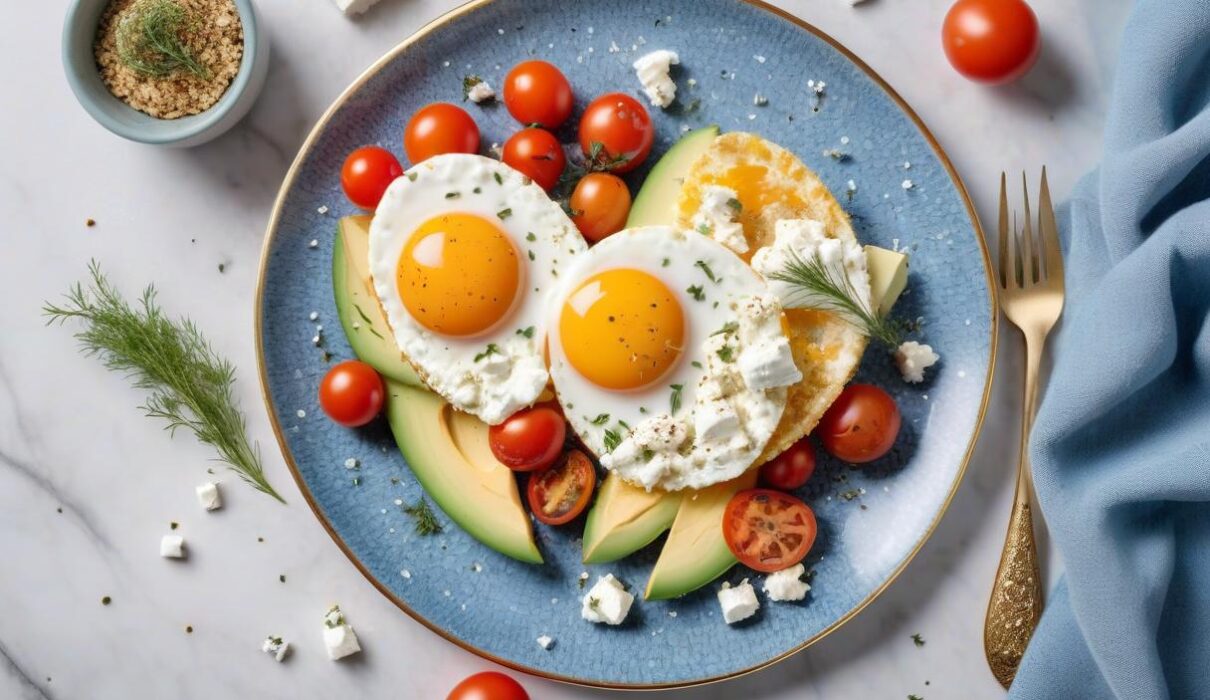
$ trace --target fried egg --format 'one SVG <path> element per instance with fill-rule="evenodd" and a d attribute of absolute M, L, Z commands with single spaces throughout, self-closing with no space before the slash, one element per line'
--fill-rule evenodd
<path fill-rule="evenodd" d="M 549 382 L 541 344 L 546 333 L 545 298 L 553 291 L 559 270 L 586 250 L 586 243 L 562 209 L 525 176 L 495 160 L 475 155 L 449 154 L 427 159 L 394 181 L 383 196 L 370 227 L 369 264 L 374 287 L 398 346 L 426 384 L 455 408 L 474 415 L 491 425 L 500 423 L 517 410 L 533 403 Z"/>
<path fill-rule="evenodd" d="M 550 374 L 567 419 L 586 446 L 598 455 L 601 465 L 633 484 L 649 489 L 700 488 L 736 477 L 751 465 L 764 448 L 785 409 L 786 386 L 800 380 L 784 330 L 780 303 L 759 275 L 730 250 L 702 234 L 657 226 L 624 230 L 600 242 L 570 265 L 548 307 Z"/>
<path fill-rule="evenodd" d="M 856 240 L 849 218 L 822 180 L 791 152 L 753 133 L 734 132 L 720 135 L 692 165 L 682 187 L 678 205 L 678 225 L 695 228 L 738 250 L 745 261 L 764 248 L 776 245 L 779 220 L 810 220 L 819 224 L 824 236 L 841 240 L 848 249 Z M 857 369 L 868 340 L 860 332 L 831 313 L 805 309 L 785 309 L 794 360 L 804 378 L 788 389 L 787 407 L 757 464 L 775 457 L 812 430 Z M 732 220 L 743 226 L 740 238 L 727 224 Z M 716 203 L 732 201 L 730 206 L 720 209 Z"/>

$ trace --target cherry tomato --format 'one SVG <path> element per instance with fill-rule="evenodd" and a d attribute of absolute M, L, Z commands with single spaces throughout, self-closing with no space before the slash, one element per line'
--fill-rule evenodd
<path fill-rule="evenodd" d="M 565 459 L 546 470 L 532 473 L 528 476 L 527 497 L 531 512 L 539 521 L 553 525 L 560 525 L 571 521 L 586 509 L 595 488 L 596 472 L 591 460 L 581 451 L 572 449 L 568 452 Z"/>
<path fill-rule="evenodd" d="M 503 99 L 510 114 L 520 123 L 528 125 L 537 124 L 549 129 L 557 128 L 571 115 L 573 104 L 573 92 L 567 79 L 557 67 L 542 60 L 530 60 L 517 64 L 506 76 L 503 86 Z"/>
<path fill-rule="evenodd" d="M 356 205 L 364 209 L 371 210 L 375 209 L 388 186 L 404 172 L 398 160 L 388 150 L 375 146 L 356 148 L 346 159 L 341 170 L 341 184 L 348 198 Z"/>
<path fill-rule="evenodd" d="M 319 387 L 319 399 L 321 406 L 330 419 L 339 424 L 348 427 L 362 426 L 374 419 L 382 409 L 385 397 L 385 391 L 382 379 L 370 365 L 350 359 L 333 366 L 324 377 Z"/>
<path fill-rule="evenodd" d="M 585 175 L 577 184 L 570 198 L 569 205 L 572 210 L 572 219 L 584 237 L 591 242 L 597 242 L 622 229 L 625 225 L 631 206 L 631 196 L 625 183 L 615 175 L 597 172 Z"/>
<path fill-rule="evenodd" d="M 475 674 L 468 677 L 458 684 L 447 696 L 447 700 L 530 700 L 530 696 L 517 681 L 502 673 L 490 671 Z"/>
<path fill-rule="evenodd" d="M 866 463 L 879 458 L 886 454 L 894 444 L 901 426 L 901 415 L 893 398 L 880 388 L 865 384 L 852 384 L 846 387 L 822 418 L 815 432 L 827 452 L 842 460 L 853 463 Z"/>
<path fill-rule="evenodd" d="M 959 0 L 948 11 L 943 24 L 943 46 L 948 60 L 959 73 L 972 80 L 989 83 L 1001 83 L 1014 80 L 1027 72 L 1036 60 L 1040 47 L 1040 35 L 1037 18 L 1028 4 L 1022 0 Z"/>
<path fill-rule="evenodd" d="M 722 525 L 724 538 L 729 549 L 742 564 L 757 571 L 771 573 L 793 566 L 804 558 L 814 543 L 817 532 L 817 523 L 813 512 L 803 501 L 782 492 L 766 489 L 752 489 L 738 492 L 726 506 Z"/>
<path fill-rule="evenodd" d="M 594 144 L 600 144 L 595 163 L 617 173 L 628 172 L 639 166 L 650 152 L 654 138 L 654 128 L 647 111 L 642 104 L 632 97 L 623 93 L 609 93 L 596 98 L 587 107 L 580 121 L 579 130 L 580 145 L 586 156 L 592 158 L 594 154 Z"/>
<path fill-rule="evenodd" d="M 559 412 L 548 406 L 539 405 L 516 412 L 500 424 L 489 428 L 489 445 L 494 456 L 504 465 L 515 471 L 527 472 L 546 468 L 552 464 L 562 452 L 566 431 L 565 419 Z"/>
<path fill-rule="evenodd" d="M 417 164 L 432 156 L 449 153 L 477 153 L 481 137 L 478 128 L 471 116 L 458 106 L 446 103 L 432 103 L 418 110 L 406 125 L 404 139 L 405 149 L 409 159 L 413 164 Z"/>
<path fill-rule="evenodd" d="M 760 467 L 760 477 L 763 482 L 773 488 L 788 491 L 800 488 L 809 480 L 814 471 L 816 463 L 815 452 L 808 438 L 802 438 L 788 449 Z"/>
<path fill-rule="evenodd" d="M 516 133 L 507 140 L 503 148 L 503 162 L 527 176 L 544 189 L 549 190 L 558 182 L 566 163 L 566 157 L 560 144 L 555 136 L 546 130 L 537 128 L 527 128 Z"/>

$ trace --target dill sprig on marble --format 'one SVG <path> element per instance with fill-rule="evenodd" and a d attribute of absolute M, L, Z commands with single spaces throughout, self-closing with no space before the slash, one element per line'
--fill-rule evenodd
<path fill-rule="evenodd" d="M 183 37 L 193 29 L 194 20 L 186 9 L 173 0 L 139 0 L 121 14 L 116 34 L 116 47 L 119 60 L 134 71 L 155 77 L 163 77 L 182 70 L 204 79 L 210 78 L 210 72 L 195 55 Z"/>
<path fill-rule="evenodd" d="M 70 289 L 62 306 L 47 303 L 43 310 L 49 324 L 78 320 L 85 326 L 75 334 L 85 355 L 99 358 L 108 369 L 126 374 L 136 387 L 151 392 L 142 407 L 147 416 L 167 421 L 167 429 L 174 434 L 178 428 L 188 428 L 198 440 L 215 448 L 219 457 L 247 484 L 285 504 L 284 500 L 265 479 L 258 449 L 249 443 L 244 416 L 239 409 L 232 391 L 235 375 L 233 364 L 218 355 L 189 319 L 168 319 L 157 304 L 155 287 L 148 285 L 136 306 L 130 305 L 110 283 L 94 260 L 89 267 L 91 281 L 87 288 L 78 283 Z"/>
<path fill-rule="evenodd" d="M 790 258 L 781 271 L 773 274 L 770 279 L 788 284 L 793 288 L 793 293 L 804 308 L 812 308 L 835 313 L 864 334 L 893 348 L 901 342 L 901 331 L 899 324 L 878 314 L 862 301 L 851 281 L 843 271 L 836 275 L 816 252 L 805 259 L 791 251 Z"/>

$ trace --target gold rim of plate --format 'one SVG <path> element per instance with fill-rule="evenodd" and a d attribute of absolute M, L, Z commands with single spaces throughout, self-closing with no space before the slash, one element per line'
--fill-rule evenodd
<path fill-rule="evenodd" d="M 468 644 L 427 620 L 394 594 L 366 568 L 340 537 L 317 504 L 302 477 L 288 448 L 269 393 L 263 346 L 263 301 L 265 274 L 270 250 L 278 230 L 286 195 L 293 185 L 302 163 L 333 115 L 359 88 L 413 44 L 450 21 L 496 0 L 471 0 L 429 22 L 377 60 L 337 97 L 320 118 L 306 138 L 286 175 L 275 201 L 263 243 L 254 303 L 255 342 L 262 397 L 281 453 L 304 499 L 331 538 L 351 562 L 376 589 L 409 616 L 443 638 L 461 648 L 505 667 L 541 678 L 580 686 L 628 690 L 656 690 L 692 687 L 720 682 L 763 670 L 807 648 L 843 626 L 886 590 L 899 576 L 933 534 L 950 505 L 962 481 L 982 428 L 993 382 L 999 326 L 997 298 L 990 257 L 982 227 L 966 187 L 941 145 L 912 108 L 880 75 L 846 47 L 824 32 L 786 11 L 760 0 L 739 0 L 789 22 L 823 40 L 853 63 L 887 93 L 923 135 L 949 176 L 963 201 L 976 234 L 984 268 L 991 332 L 986 376 L 977 419 L 957 475 L 943 504 L 924 535 L 882 585 L 835 622 L 790 650 L 760 664 L 727 674 L 682 682 L 647 684 L 609 683 L 551 673 L 505 659 Z"/>

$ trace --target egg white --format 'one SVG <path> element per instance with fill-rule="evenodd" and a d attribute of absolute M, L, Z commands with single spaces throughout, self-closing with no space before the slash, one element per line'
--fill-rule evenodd
<path fill-rule="evenodd" d="M 783 338 L 780 306 L 762 278 L 729 249 L 702 234 L 660 226 L 627 229 L 599 242 L 562 274 L 559 290 L 549 298 L 548 319 L 551 378 L 567 419 L 586 446 L 599 456 L 603 466 L 616 471 L 624 480 L 649 489 L 700 488 L 738 476 L 752 464 L 772 434 L 785 407 L 786 388 L 748 389 L 738 377 L 734 362 L 724 362 L 716 352 L 729 339 L 719 332 L 729 323 L 741 325 L 746 339 Z M 594 384 L 569 364 L 560 336 L 558 319 L 565 299 L 586 279 L 602 271 L 618 268 L 638 269 L 659 278 L 677 296 L 685 317 L 685 350 L 675 367 L 650 386 L 631 391 L 613 391 Z M 720 384 L 727 386 L 728 398 L 741 415 L 739 430 L 721 442 L 707 443 L 694 436 L 695 417 L 717 394 Z M 672 414 L 672 385 L 680 385 L 679 410 Z M 700 285 L 706 297 L 699 302 L 687 289 Z M 607 431 L 621 439 L 617 446 L 607 445 Z M 653 456 L 647 460 L 633 458 L 639 453 Z M 760 314 L 751 314 L 754 304 L 761 307 Z M 704 268 L 709 268 L 716 281 L 712 281 Z"/>
<path fill-rule="evenodd" d="M 536 400 L 549 381 L 541 346 L 546 333 L 545 298 L 554 290 L 560 269 L 587 249 L 585 241 L 560 206 L 528 178 L 496 160 L 476 155 L 450 154 L 432 157 L 410 169 L 388 187 L 371 222 L 369 248 L 369 267 L 376 292 L 400 350 L 429 387 L 456 408 L 494 425 Z M 517 299 L 506 319 L 484 333 L 469 338 L 438 335 L 418 323 L 405 306 L 396 282 L 398 261 L 410 237 L 423 222 L 450 211 L 476 214 L 496 224 L 513 241 L 521 267 Z M 484 357 L 488 344 L 494 344 L 496 351 Z"/>

